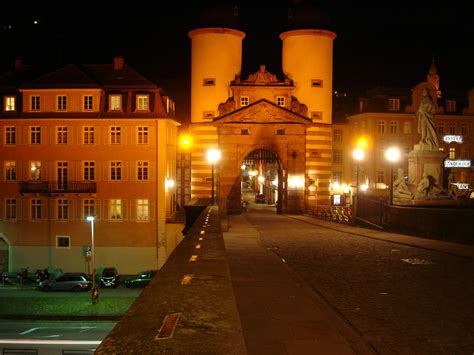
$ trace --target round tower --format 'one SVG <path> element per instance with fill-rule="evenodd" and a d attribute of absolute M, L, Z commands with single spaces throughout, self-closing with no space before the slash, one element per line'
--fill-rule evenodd
<path fill-rule="evenodd" d="M 229 86 L 231 81 L 235 79 L 236 75 L 240 75 L 242 56 L 242 41 L 246 34 L 235 29 L 223 28 L 202 28 L 188 32 L 192 42 L 191 57 L 191 123 L 210 122 L 217 114 L 217 108 L 219 104 L 226 101 L 229 96 Z"/>
<path fill-rule="evenodd" d="M 334 32 L 316 29 L 300 29 L 284 32 L 279 36 L 283 43 L 282 50 L 282 65 L 283 71 L 287 77 L 293 80 L 295 87 L 295 95 L 299 102 L 304 103 L 308 108 L 308 117 L 315 122 L 332 124 L 332 85 L 333 63 L 333 41 L 337 35 Z"/>

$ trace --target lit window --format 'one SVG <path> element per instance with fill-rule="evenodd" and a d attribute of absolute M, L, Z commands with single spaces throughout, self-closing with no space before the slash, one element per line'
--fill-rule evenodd
<path fill-rule="evenodd" d="M 15 145 L 16 143 L 16 128 L 13 126 L 6 126 L 5 129 L 5 144 L 10 145 Z"/>
<path fill-rule="evenodd" d="M 121 220 L 122 218 L 122 200 L 118 199 L 113 199 L 109 201 L 109 215 L 111 220 Z"/>
<path fill-rule="evenodd" d="M 30 144 L 41 144 L 41 127 L 37 126 L 34 126 L 30 127 Z"/>
<path fill-rule="evenodd" d="M 91 181 L 95 180 L 95 162 L 93 161 L 84 161 L 83 164 L 83 177 L 85 181 Z"/>
<path fill-rule="evenodd" d="M 4 99 L 4 110 L 7 111 L 15 111 L 15 97 L 13 96 L 5 96 Z"/>
<path fill-rule="evenodd" d="M 142 181 L 147 181 L 148 179 L 148 167 L 149 165 L 147 161 L 138 161 L 137 164 L 137 180 Z"/>
<path fill-rule="evenodd" d="M 83 98 L 83 110 L 85 111 L 89 111 L 93 110 L 93 96 L 91 95 L 85 95 Z"/>
<path fill-rule="evenodd" d="M 398 122 L 396 121 L 390 121 L 390 133 L 393 134 L 397 134 L 398 132 Z"/>
<path fill-rule="evenodd" d="M 399 111 L 400 109 L 400 99 L 389 99 L 388 103 L 389 105 L 388 107 L 390 111 Z"/>
<path fill-rule="evenodd" d="M 405 121 L 404 124 L 403 128 L 404 132 L 404 134 L 411 134 L 412 132 L 412 122 L 410 121 Z"/>
<path fill-rule="evenodd" d="M 56 236 L 56 248 L 59 249 L 69 249 L 70 247 L 70 236 Z"/>
<path fill-rule="evenodd" d="M 450 147 L 452 148 L 449 148 L 449 159 L 453 160 L 456 159 L 456 152 L 454 147 Z"/>
<path fill-rule="evenodd" d="M 5 180 L 8 181 L 16 181 L 16 162 L 14 161 L 6 161 L 4 162 L 5 174 Z"/>
<path fill-rule="evenodd" d="M 384 172 L 382 171 L 378 171 L 377 174 L 377 183 L 384 183 Z"/>
<path fill-rule="evenodd" d="M 461 135 L 467 135 L 468 133 L 468 124 L 466 123 L 461 123 L 460 130 L 461 128 Z"/>
<path fill-rule="evenodd" d="M 249 97 L 247 96 L 241 96 L 240 99 L 240 105 L 241 107 L 248 106 L 249 104 Z"/>
<path fill-rule="evenodd" d="M 31 219 L 41 219 L 42 217 L 42 203 L 41 199 L 31 199 Z"/>
<path fill-rule="evenodd" d="M 137 128 L 137 143 L 140 144 L 148 144 L 148 127 L 144 126 L 140 126 L 138 127 Z"/>
<path fill-rule="evenodd" d="M 122 109 L 121 99 L 121 95 L 110 95 L 109 98 L 110 99 L 109 103 L 110 111 L 121 111 Z"/>
<path fill-rule="evenodd" d="M 137 103 L 136 103 L 138 112 L 139 111 L 148 111 L 149 109 L 149 96 L 147 95 L 137 95 Z"/>
<path fill-rule="evenodd" d="M 456 101 L 452 100 L 446 100 L 446 112 L 456 112 Z"/>
<path fill-rule="evenodd" d="M 385 132 L 385 121 L 378 121 L 377 123 L 378 133 L 380 134 L 384 134 Z"/>
<path fill-rule="evenodd" d="M 121 127 L 117 126 L 113 126 L 111 127 L 110 128 L 110 143 L 113 144 L 121 144 Z"/>
<path fill-rule="evenodd" d="M 5 200 L 5 218 L 11 220 L 15 220 L 17 217 L 17 204 L 16 199 L 12 198 L 9 198 Z"/>
<path fill-rule="evenodd" d="M 34 95 L 36 96 L 31 96 L 30 103 L 30 110 L 33 111 L 39 111 L 40 109 L 40 96 Z"/>
<path fill-rule="evenodd" d="M 38 181 L 41 180 L 41 162 L 39 161 L 31 161 L 30 164 L 30 179 L 34 181 Z"/>
<path fill-rule="evenodd" d="M 136 214 L 137 220 L 144 221 L 150 220 L 149 219 L 149 200 L 147 199 L 137 199 L 136 204 Z"/>
<path fill-rule="evenodd" d="M 63 126 L 59 126 L 61 127 L 57 127 L 57 144 L 67 144 L 68 142 L 68 136 L 67 127 Z"/>
<path fill-rule="evenodd" d="M 95 200 L 93 199 L 84 199 L 83 202 L 83 208 L 84 216 L 83 214 L 84 219 L 85 219 L 90 216 L 95 216 Z"/>
<path fill-rule="evenodd" d="M 276 103 L 278 106 L 285 107 L 286 103 L 286 100 L 284 96 L 277 96 L 276 99 Z"/>
<path fill-rule="evenodd" d="M 444 133 L 445 124 L 443 123 L 438 123 L 438 134 L 443 135 Z"/>
<path fill-rule="evenodd" d="M 58 199 L 57 202 L 57 219 L 60 220 L 68 220 L 69 216 L 69 209 L 68 200 L 66 199 Z"/>
<path fill-rule="evenodd" d="M 57 111 L 65 111 L 67 107 L 67 97 L 64 95 L 59 95 L 61 96 L 57 96 Z"/>
<path fill-rule="evenodd" d="M 336 163 L 342 163 L 342 150 L 333 150 L 333 162 Z"/>
<path fill-rule="evenodd" d="M 449 134 L 454 135 L 456 134 L 456 124 L 454 123 L 450 123 L 449 126 Z"/>
<path fill-rule="evenodd" d="M 342 130 L 333 130 L 333 141 L 338 142 L 342 142 L 343 138 L 343 134 Z"/>
<path fill-rule="evenodd" d="M 118 181 L 122 180 L 122 162 L 120 161 L 111 161 L 110 169 L 110 177 L 112 181 Z"/>
<path fill-rule="evenodd" d="M 83 144 L 94 144 L 95 140 L 95 131 L 93 126 L 85 126 L 87 127 L 83 127 Z"/>

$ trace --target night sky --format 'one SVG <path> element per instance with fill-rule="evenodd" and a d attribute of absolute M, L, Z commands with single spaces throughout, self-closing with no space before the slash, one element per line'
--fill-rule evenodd
<path fill-rule="evenodd" d="M 182 118 L 189 117 L 190 43 L 188 31 L 215 17 L 216 11 L 211 1 L 176 1 L 163 5 L 163 1 L 127 3 L 102 1 L 91 3 L 69 1 L 61 3 L 46 1 L 25 4 L 18 1 L 9 5 L 3 3 L 0 15 L 0 40 L 2 44 L 0 59 L 0 73 L 5 72 L 13 67 L 15 57 L 20 56 L 26 64 L 45 64 L 53 67 L 70 63 L 87 64 L 111 63 L 114 55 L 123 55 L 127 63 L 148 78 L 154 81 L 177 101 L 177 114 Z M 440 73 L 442 90 L 455 89 L 466 91 L 474 87 L 474 14 L 467 9 L 467 1 L 451 1 L 441 7 L 426 1 L 384 1 L 363 5 L 355 1 L 301 1 L 306 10 L 296 7 L 296 14 L 304 14 L 309 7 L 320 10 L 314 20 L 315 26 L 335 31 L 338 35 L 334 43 L 334 89 L 353 95 L 358 95 L 369 89 L 380 86 L 412 87 L 425 79 L 433 58 Z M 258 70 L 259 64 L 266 64 L 269 71 L 281 75 L 281 42 L 278 35 L 288 29 L 288 7 L 293 1 L 269 1 L 237 2 L 239 6 L 239 28 L 247 33 L 243 47 L 243 77 Z M 230 13 L 232 8 L 229 1 L 219 1 L 219 8 Z"/>

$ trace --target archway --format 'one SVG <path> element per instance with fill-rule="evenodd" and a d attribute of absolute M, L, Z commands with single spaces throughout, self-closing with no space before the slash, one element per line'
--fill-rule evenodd
<path fill-rule="evenodd" d="M 8 271 L 9 269 L 9 245 L 6 239 L 0 235 L 0 271 Z"/>

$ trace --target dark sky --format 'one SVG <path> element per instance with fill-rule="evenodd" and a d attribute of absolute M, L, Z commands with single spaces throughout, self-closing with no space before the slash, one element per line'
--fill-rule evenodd
<path fill-rule="evenodd" d="M 0 73 L 12 69 L 15 56 L 21 56 L 26 63 L 55 65 L 74 63 L 82 64 L 111 63 L 114 55 L 123 55 L 127 63 L 159 85 L 177 101 L 178 114 L 183 117 L 189 116 L 190 43 L 187 32 L 212 18 L 217 11 L 210 1 L 181 1 L 166 3 L 162 1 L 130 3 L 99 1 L 89 3 L 71 1 L 60 3 L 45 1 L 26 4 L 20 1 L 3 4 L 0 16 L 0 40 L 2 47 L 0 58 Z M 315 17 L 316 27 L 327 27 L 339 34 L 334 43 L 334 89 L 356 95 L 368 89 L 378 86 L 412 87 L 425 79 L 433 57 L 440 73 L 442 89 L 458 89 L 466 91 L 474 87 L 474 14 L 466 8 L 468 1 L 451 1 L 439 6 L 430 1 L 381 1 L 372 3 L 353 1 L 302 1 L 303 5 L 325 10 Z M 244 41 L 243 76 L 258 70 L 259 64 L 267 64 L 267 69 L 279 75 L 281 71 L 281 42 L 278 35 L 288 28 L 288 8 L 292 1 L 237 1 L 239 8 L 239 26 L 247 35 Z M 219 8 L 232 13 L 231 1 L 219 1 Z M 309 13 L 306 8 L 299 15 Z"/>

